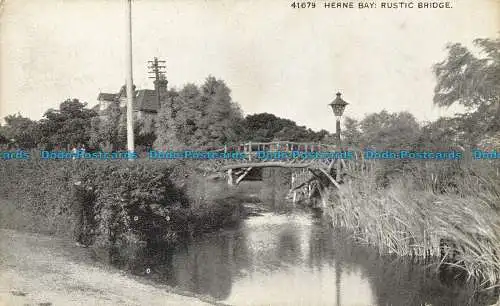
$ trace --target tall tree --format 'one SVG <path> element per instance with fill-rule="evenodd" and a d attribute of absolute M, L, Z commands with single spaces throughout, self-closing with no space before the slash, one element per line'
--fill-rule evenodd
<path fill-rule="evenodd" d="M 446 107 L 455 104 L 463 105 L 468 112 L 461 115 L 460 119 L 470 142 L 478 140 L 479 133 L 490 132 L 494 133 L 500 131 L 500 38 L 494 39 L 475 39 L 474 44 L 480 51 L 478 56 L 459 43 L 452 44 L 447 46 L 448 54 L 446 59 L 434 65 L 434 72 L 437 78 L 437 83 L 435 88 L 434 103 L 439 106 Z"/>
<path fill-rule="evenodd" d="M 204 146 L 221 146 L 229 142 L 236 141 L 239 136 L 237 131 L 242 119 L 241 111 L 236 103 L 232 101 L 230 90 L 224 82 L 210 75 L 205 81 L 201 88 L 193 84 L 186 84 L 179 92 L 171 91 L 169 97 L 162 107 L 157 125 L 157 129 L 158 137 L 155 143 L 155 147 Z"/>
<path fill-rule="evenodd" d="M 200 124 L 201 118 L 207 114 L 205 114 L 204 105 L 202 105 L 200 88 L 194 84 L 186 84 L 179 93 L 178 97 L 174 97 L 172 101 L 172 113 L 174 120 L 172 124 L 176 130 L 176 138 L 182 143 L 190 146 L 203 143 L 203 135 Z"/>
<path fill-rule="evenodd" d="M 232 100 L 230 93 L 232 93 L 223 80 L 219 80 L 212 76 L 209 76 L 205 81 L 201 88 L 201 101 L 204 108 L 204 115 L 201 119 L 200 126 L 200 130 L 204 135 L 204 141 L 203 145 L 220 145 L 236 140 L 236 135 L 233 129 L 233 125 L 242 118 L 242 115 L 238 108 Z"/>

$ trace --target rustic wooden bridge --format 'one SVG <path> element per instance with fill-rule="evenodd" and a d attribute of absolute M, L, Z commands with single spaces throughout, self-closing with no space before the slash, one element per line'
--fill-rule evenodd
<path fill-rule="evenodd" d="M 230 154 L 237 154 L 238 158 L 226 159 L 220 169 L 226 172 L 229 185 L 237 185 L 244 180 L 253 171 L 257 169 L 273 167 L 292 169 L 289 197 L 295 202 L 302 198 L 312 198 L 314 194 L 319 194 L 324 203 L 326 199 L 326 192 L 333 188 L 339 189 L 346 176 L 353 176 L 369 166 L 363 158 L 362 151 L 358 149 L 342 150 L 339 146 L 317 143 L 301 143 L 285 141 L 259 143 L 251 142 L 234 146 L 228 146 L 215 150 Z"/>

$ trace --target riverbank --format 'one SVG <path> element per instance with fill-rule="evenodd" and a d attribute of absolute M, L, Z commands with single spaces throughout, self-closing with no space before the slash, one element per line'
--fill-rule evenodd
<path fill-rule="evenodd" d="M 89 249 L 77 246 L 71 240 L 52 237 L 39 234 L 31 234 L 10 230 L 0 229 L 0 306 L 27 305 L 176 305 L 218 305 L 206 297 L 185 296 L 176 293 L 174 289 L 159 285 L 155 285 L 139 278 L 129 276 L 124 272 L 114 269 L 91 260 L 91 253 Z"/>
<path fill-rule="evenodd" d="M 330 198 L 332 205 L 327 208 L 327 213 L 331 215 L 335 226 L 346 228 L 355 233 L 357 238 L 377 248 L 381 254 L 391 254 L 417 261 L 435 261 L 440 264 L 440 270 L 454 270 L 456 275 L 465 280 L 476 280 L 479 287 L 500 287 L 500 193 L 500 178 L 495 171 L 495 165 L 474 169 L 457 163 L 441 164 L 432 164 L 410 164 L 394 169 L 378 164 L 351 183 L 343 185 L 338 194 Z"/>

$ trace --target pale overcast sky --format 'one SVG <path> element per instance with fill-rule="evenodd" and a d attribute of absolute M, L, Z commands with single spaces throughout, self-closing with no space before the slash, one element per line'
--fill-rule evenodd
<path fill-rule="evenodd" d="M 312 128 L 334 130 L 334 116 L 326 106 L 340 89 L 349 105 L 344 115 L 360 118 L 365 114 L 386 109 L 392 112 L 408 110 L 420 120 L 433 120 L 445 112 L 432 105 L 434 82 L 431 65 L 445 58 L 445 47 L 448 42 L 461 42 L 469 46 L 474 38 L 496 37 L 500 29 L 500 0 L 456 0 L 451 2 L 453 9 L 324 9 L 322 1 L 316 1 L 316 9 L 293 9 L 287 0 L 170 0 L 135 0 L 133 4 L 134 83 L 140 88 L 152 88 L 153 84 L 147 77 L 147 61 L 156 56 L 167 61 L 169 86 L 179 87 L 188 82 L 201 84 L 209 74 L 224 80 L 232 90 L 233 100 L 239 103 L 246 114 L 266 112 L 291 119 Z M 67 98 L 77 98 L 94 106 L 99 92 L 117 92 L 125 80 L 125 0 L 5 0 L 2 11 L 0 34 L 0 117 L 19 112 L 33 119 L 39 119 L 48 108 L 57 106 Z"/>

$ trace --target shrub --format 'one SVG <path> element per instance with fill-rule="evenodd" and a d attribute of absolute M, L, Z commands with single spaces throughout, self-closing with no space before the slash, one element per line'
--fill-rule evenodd
<path fill-rule="evenodd" d="M 70 235 L 83 244 L 105 249 L 117 249 L 117 253 L 127 257 L 127 250 L 133 250 L 135 246 L 149 243 L 174 242 L 185 233 L 193 234 L 197 232 L 215 230 L 234 220 L 231 219 L 239 206 L 235 201 L 221 202 L 219 198 L 227 192 L 226 183 L 210 183 L 205 179 L 206 169 L 201 169 L 200 164 L 181 161 L 163 161 L 153 162 L 145 160 L 127 161 L 43 161 L 35 160 L 3 163 L 0 169 L 0 175 L 11 178 L 0 186 L 0 195 L 6 199 L 6 204 L 0 208 L 1 226 L 60 235 Z"/>

